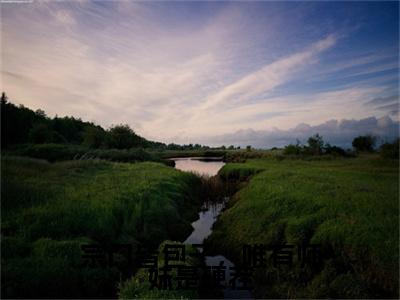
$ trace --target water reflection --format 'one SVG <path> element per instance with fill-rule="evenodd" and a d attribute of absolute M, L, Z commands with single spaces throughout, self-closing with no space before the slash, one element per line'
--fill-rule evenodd
<path fill-rule="evenodd" d="M 213 176 L 217 174 L 218 172 L 225 164 L 222 160 L 215 160 L 218 158 L 207 158 L 207 161 L 199 157 L 191 157 L 187 158 L 174 158 L 175 164 L 175 168 L 184 171 L 191 172 L 195 172 L 201 175 Z"/>
<path fill-rule="evenodd" d="M 210 235 L 212 231 L 211 229 L 213 224 L 216 220 L 221 211 L 226 203 L 217 203 L 213 204 L 204 204 L 202 210 L 199 214 L 199 219 L 191 224 L 194 229 L 192 233 L 183 243 L 190 244 L 199 244 L 203 243 L 203 240 Z"/>
<path fill-rule="evenodd" d="M 190 236 L 183 242 L 186 244 L 202 244 L 205 238 L 207 238 L 212 232 L 212 227 L 218 216 L 221 212 L 229 198 L 225 197 L 220 203 L 212 203 L 204 202 L 198 220 L 192 223 L 194 229 Z M 225 163 L 214 158 L 208 158 L 205 160 L 201 158 L 193 157 L 187 158 L 174 158 L 175 164 L 175 168 L 187 172 L 194 172 L 203 175 L 210 176 L 215 176 Z M 225 272 L 225 277 L 222 283 L 225 287 L 223 290 L 225 299 L 236 299 L 243 298 L 247 299 L 252 298 L 250 291 L 246 290 L 234 290 L 229 287 L 229 272 Z M 235 266 L 232 262 L 222 255 L 217 255 L 215 256 L 205 256 L 205 264 L 208 266 L 216 266 L 221 264 L 226 267 L 226 271 Z"/>
<path fill-rule="evenodd" d="M 209 236 L 212 232 L 211 228 L 226 203 L 223 202 L 219 203 L 210 203 L 204 202 L 198 220 L 192 223 L 194 229 L 191 235 L 186 239 L 184 243 L 191 244 L 198 244 L 203 243 L 203 240 Z M 218 172 L 225 164 L 222 160 L 216 160 L 216 158 L 207 158 L 207 161 L 199 157 L 190 157 L 186 158 L 174 158 L 175 164 L 175 168 L 183 171 L 196 173 L 207 176 L 215 176 Z"/>

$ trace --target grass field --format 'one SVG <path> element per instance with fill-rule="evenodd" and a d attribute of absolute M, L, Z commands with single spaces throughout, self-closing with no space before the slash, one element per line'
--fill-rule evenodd
<path fill-rule="evenodd" d="M 269 259 L 267 268 L 258 272 L 255 277 L 255 296 L 272 298 L 319 298 L 334 297 L 339 298 L 398 297 L 399 209 L 399 177 L 398 160 L 385 160 L 375 155 L 366 155 L 355 158 L 342 158 L 317 160 L 281 159 L 269 158 L 249 160 L 245 163 L 228 164 L 219 172 L 222 178 L 246 179 L 253 175 L 245 186 L 239 191 L 216 223 L 213 233 L 207 241 L 207 245 L 212 249 L 222 252 L 236 261 L 240 261 L 242 245 L 261 243 L 271 246 L 287 243 L 293 245 L 305 242 L 321 244 L 325 258 L 323 268 L 317 271 L 299 267 L 296 263 L 292 269 L 282 267 L 274 268 Z"/>
<path fill-rule="evenodd" d="M 197 216 L 197 211 L 201 203 L 196 201 L 199 195 L 199 178 L 191 174 L 184 173 L 158 163 L 148 162 L 132 164 L 107 162 L 98 160 L 69 161 L 50 164 L 46 161 L 28 158 L 5 156 L 2 160 L 1 194 L 2 216 L 2 298 L 19 297 L 59 297 L 63 298 L 74 297 L 115 297 L 122 271 L 117 268 L 83 267 L 80 245 L 93 243 L 108 246 L 114 243 L 131 243 L 134 250 L 137 246 L 156 247 L 165 239 L 178 240 L 183 238 L 191 232 L 191 223 Z M 124 265 L 123 256 L 119 264 Z"/>

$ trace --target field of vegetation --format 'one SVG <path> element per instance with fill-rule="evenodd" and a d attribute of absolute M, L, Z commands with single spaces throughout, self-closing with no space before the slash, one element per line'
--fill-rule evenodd
<path fill-rule="evenodd" d="M 234 197 L 215 225 L 213 233 L 206 242 L 209 249 L 224 253 L 236 262 L 241 262 L 242 244 L 264 244 L 268 247 L 286 244 L 297 245 L 303 243 L 320 244 L 324 260 L 323 267 L 317 270 L 302 265 L 294 259 L 294 267 L 272 265 L 271 257 L 267 258 L 267 267 L 257 271 L 254 277 L 255 292 L 254 296 L 265 298 L 361 298 L 398 297 L 399 233 L 399 171 L 398 160 L 385 159 L 375 154 L 362 154 L 355 158 L 310 157 L 305 160 L 286 156 L 265 157 L 260 159 L 250 159 L 245 163 L 232 163 L 225 165 L 219 175 L 226 180 L 248 180 Z"/>
<path fill-rule="evenodd" d="M 85 265 L 80 246 L 84 244 L 97 244 L 108 248 L 113 244 L 132 244 L 134 250 L 140 247 L 156 248 L 163 241 L 168 239 L 179 240 L 186 237 L 192 230 L 190 223 L 197 217 L 197 211 L 201 203 L 199 197 L 199 178 L 192 174 L 184 173 L 161 164 L 152 162 L 131 164 L 92 160 L 69 161 L 53 163 L 42 160 L 21 157 L 3 156 L 2 161 L 1 191 L 2 225 L 2 298 L 8 298 L 57 297 L 55 298 L 116 297 L 118 283 L 132 275 L 123 254 L 115 259 L 119 265 L 113 267 L 93 266 Z"/>
<path fill-rule="evenodd" d="M 248 145 L 243 149 L 233 146 L 210 147 L 197 144 L 179 145 L 150 141 L 138 135 L 128 125 L 118 124 L 107 128 L 73 117 L 48 117 L 45 112 L 10 103 L 4 92 L 1 98 L 1 193 L 2 225 L 1 248 L 2 298 L 163 298 L 200 297 L 208 289 L 207 281 L 197 293 L 151 292 L 145 282 L 146 274 L 135 265 L 130 266 L 124 255 L 117 254 L 114 266 L 88 265 L 82 256 L 82 245 L 97 244 L 109 250 L 115 244 L 131 244 L 134 253 L 141 247 L 156 249 L 164 240 L 183 241 L 192 230 L 191 222 L 195 220 L 203 201 L 208 201 L 237 192 L 217 222 L 213 233 L 206 242 L 209 252 L 222 253 L 237 263 L 241 258 L 241 245 L 261 243 L 270 246 L 307 243 L 321 244 L 324 255 L 324 266 L 319 269 L 304 267 L 296 263 L 291 269 L 275 268 L 268 259 L 268 268 L 257 271 L 254 277 L 254 297 L 273 298 L 367 298 L 398 297 L 399 175 L 399 140 L 377 145 L 375 136 L 355 136 L 351 149 L 343 149 L 325 142 L 319 134 L 309 137 L 306 144 L 290 144 L 281 149 L 257 150 Z M 167 158 L 188 156 L 221 157 L 228 163 L 219 173 L 219 177 L 203 178 L 173 169 L 174 162 Z"/>

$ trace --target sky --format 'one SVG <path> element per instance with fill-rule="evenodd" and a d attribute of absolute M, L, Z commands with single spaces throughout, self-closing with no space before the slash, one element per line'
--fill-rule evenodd
<path fill-rule="evenodd" d="M 355 136 L 363 134 L 379 135 L 383 141 L 399 135 L 399 2 L 319 2 L 315 1 L 265 2 L 200 2 L 85 1 L 17 1 L 1 4 L 2 62 L 2 88 L 12 102 L 36 109 L 44 109 L 49 116 L 74 116 L 107 127 L 118 124 L 128 124 L 139 134 L 149 139 L 170 143 L 198 143 L 210 145 L 251 145 L 262 148 L 285 145 L 299 139 L 303 141 L 309 136 L 318 132 L 333 145 L 349 146 Z"/>

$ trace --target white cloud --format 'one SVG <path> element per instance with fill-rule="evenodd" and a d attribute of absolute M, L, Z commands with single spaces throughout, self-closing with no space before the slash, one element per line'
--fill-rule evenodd
<path fill-rule="evenodd" d="M 349 81 L 349 86 L 325 88 L 325 92 L 297 90 L 281 95 L 274 94 L 286 84 L 296 82 L 308 76 L 310 67 L 320 64 L 320 57 L 341 42 L 336 35 L 313 35 L 312 39 L 295 39 L 295 34 L 290 33 L 290 43 L 275 45 L 278 38 L 285 40 L 286 20 L 273 12 L 269 13 L 268 23 L 254 21 L 244 10 L 232 5 L 213 13 L 201 22 L 180 22 L 154 8 L 152 4 L 128 1 L 106 2 L 75 1 L 70 3 L 60 2 L 36 2 L 28 6 L 5 7 L 3 25 L 3 86 L 11 99 L 34 109 L 42 108 L 51 115 L 71 115 L 99 123 L 105 127 L 118 123 L 127 123 L 146 137 L 168 142 L 181 141 L 186 137 L 197 138 L 223 134 L 246 128 L 258 131 L 276 127 L 285 130 L 304 122 L 313 126 L 331 119 L 356 118 L 360 119 L 370 115 L 381 117 L 388 112 L 376 107 L 363 105 L 366 101 L 383 95 L 385 84 L 362 86 Z M 376 59 L 368 57 L 353 64 L 363 65 Z"/>
<path fill-rule="evenodd" d="M 395 138 L 399 137 L 399 121 L 393 121 L 388 115 L 380 118 L 370 117 L 358 120 L 352 119 L 344 119 L 340 120 L 332 119 L 320 124 L 312 126 L 303 122 L 292 128 L 285 130 L 274 129 L 266 130 L 255 130 L 251 129 L 243 130 L 239 130 L 233 133 L 220 135 L 206 138 L 213 146 L 228 145 L 242 146 L 251 145 L 257 148 L 263 148 L 282 147 L 294 142 L 295 144 L 297 139 L 306 144 L 308 137 L 318 133 L 323 136 L 324 141 L 331 144 L 347 148 L 351 148 L 351 141 L 357 136 L 362 135 L 371 134 L 379 138 L 378 142 L 392 141 Z M 197 142 L 202 142 L 202 139 L 198 139 Z"/>
<path fill-rule="evenodd" d="M 221 104 L 226 105 L 228 101 L 234 105 L 244 101 L 249 101 L 253 97 L 269 91 L 285 82 L 294 75 L 294 72 L 298 71 L 300 67 L 303 67 L 311 63 L 311 60 L 319 53 L 333 46 L 337 42 L 333 34 L 311 45 L 306 51 L 296 53 L 271 63 L 231 84 L 226 86 L 214 95 L 210 96 L 200 109 L 205 110 L 213 106 Z"/>

